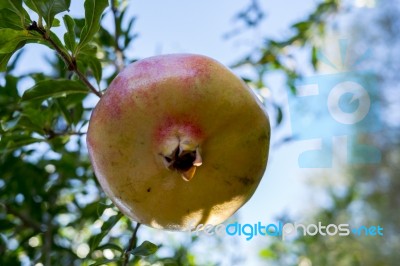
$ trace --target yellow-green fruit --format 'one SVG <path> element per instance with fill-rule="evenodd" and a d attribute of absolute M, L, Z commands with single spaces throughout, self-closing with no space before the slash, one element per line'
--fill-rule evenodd
<path fill-rule="evenodd" d="M 199 224 L 218 224 L 223 222 L 239 209 L 254 193 L 264 173 L 268 157 L 270 134 L 269 118 L 258 101 L 246 84 L 228 69 L 213 59 L 204 56 L 188 54 L 174 54 L 148 58 L 131 64 L 115 78 L 94 110 L 90 121 L 87 140 L 90 157 L 96 175 L 103 189 L 121 211 L 133 220 L 152 227 L 173 230 L 187 230 L 189 226 L 195 226 Z"/>

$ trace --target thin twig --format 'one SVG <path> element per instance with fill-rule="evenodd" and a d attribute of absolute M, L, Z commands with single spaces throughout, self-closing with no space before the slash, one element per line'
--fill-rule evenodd
<path fill-rule="evenodd" d="M 130 251 L 131 251 L 136 247 L 137 241 L 137 232 L 141 224 L 139 223 L 138 222 L 134 230 L 131 238 L 129 242 L 128 248 L 125 250 L 124 255 L 124 260 L 122 265 L 125 266 L 127 266 L 130 258 Z"/>
<path fill-rule="evenodd" d="M 67 66 L 69 70 L 74 72 L 79 78 L 93 93 L 99 97 L 103 95 L 98 91 L 79 70 L 76 63 L 75 59 L 73 58 L 68 54 L 63 51 L 62 50 L 54 41 L 46 31 L 46 30 L 39 26 L 37 24 L 34 20 L 31 25 L 28 28 L 28 30 L 32 30 L 37 32 L 41 34 L 42 38 L 50 43 L 61 57 Z"/>
<path fill-rule="evenodd" d="M 50 266 L 51 264 L 51 255 L 53 239 L 52 230 L 51 220 L 50 218 L 47 222 L 47 229 L 45 233 L 44 234 L 43 253 L 44 257 L 45 266 Z"/>
<path fill-rule="evenodd" d="M 5 212 L 13 215 L 19 218 L 25 226 L 31 228 L 35 230 L 35 231 L 42 232 L 41 224 L 31 219 L 30 217 L 23 214 L 14 209 L 8 204 L 1 203 L 5 210 Z"/>
<path fill-rule="evenodd" d="M 101 92 L 100 92 L 93 87 L 93 86 L 83 74 L 79 71 L 77 67 L 75 67 L 73 71 L 74 71 L 81 80 L 81 81 L 85 83 L 91 91 L 99 97 L 103 97 L 102 96 Z"/>

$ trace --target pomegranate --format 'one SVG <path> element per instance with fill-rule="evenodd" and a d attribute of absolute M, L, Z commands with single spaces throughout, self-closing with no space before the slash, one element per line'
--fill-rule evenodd
<path fill-rule="evenodd" d="M 199 224 L 219 224 L 226 220 L 248 201 L 258 186 L 266 167 L 268 156 L 270 136 L 270 128 L 268 116 L 256 97 L 244 82 L 223 65 L 212 59 L 204 56 L 188 54 L 173 54 L 152 57 L 135 62 L 127 67 L 114 79 L 94 110 L 90 119 L 87 141 L 90 158 L 96 175 L 103 189 L 121 211 L 133 220 L 152 227 L 170 230 L 187 230 L 189 226 L 195 226 Z"/>

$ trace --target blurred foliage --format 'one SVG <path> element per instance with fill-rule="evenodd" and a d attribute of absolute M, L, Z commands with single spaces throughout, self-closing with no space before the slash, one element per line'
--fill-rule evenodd
<path fill-rule="evenodd" d="M 293 24 L 290 29 L 290 34 L 281 38 L 264 37 L 263 44 L 261 47 L 255 49 L 242 59 L 232 66 L 236 68 L 244 66 L 253 68 L 257 74 L 257 78 L 252 80 L 248 79 L 253 87 L 260 90 L 264 89 L 269 91 L 269 85 L 266 81 L 266 77 L 277 72 L 283 74 L 286 80 L 286 85 L 294 95 L 296 91 L 295 83 L 302 77 L 302 70 L 310 61 L 315 70 L 317 62 L 318 47 L 317 44 L 319 40 L 323 38 L 326 26 L 332 16 L 338 12 L 340 4 L 340 0 L 325 0 L 318 3 L 314 11 L 304 19 Z M 253 1 L 249 8 L 239 14 L 237 18 L 243 20 L 249 28 L 255 27 L 260 23 L 264 17 L 264 13 L 260 9 L 260 5 L 258 1 Z M 266 101 L 274 112 L 275 124 L 280 125 L 283 120 L 283 108 L 281 104 L 270 98 Z M 309 60 L 305 62 L 297 62 L 295 56 L 295 52 L 307 53 L 309 56 Z"/>
<path fill-rule="evenodd" d="M 34 265 L 38 263 L 45 265 L 122 265 L 128 251 L 131 255 L 131 265 L 199 265 L 199 260 L 204 264 L 216 266 L 217 262 L 207 262 L 209 257 L 199 258 L 193 252 L 199 239 L 193 236 L 189 242 L 169 248 L 169 255 L 159 255 L 158 251 L 168 247 L 131 237 L 138 227 L 118 211 L 102 191 L 90 166 L 85 144 L 85 133 L 92 108 L 86 107 L 92 96 L 89 92 L 100 96 L 118 72 L 126 65 L 138 59 L 126 57 L 125 51 L 139 35 L 133 31 L 136 17 L 127 18 L 127 0 L 111 0 L 110 7 L 107 0 L 84 0 L 85 17 L 81 19 L 68 16 L 70 1 L 64 0 L 47 1 L 31 0 L 2 0 L 0 4 L 0 67 L 2 82 L 0 89 L 0 157 L 0 265 Z M 308 51 L 310 65 L 316 68 L 318 51 L 317 38 L 321 38 L 332 15 L 340 11 L 340 0 L 326 0 L 318 3 L 314 11 L 303 20 L 292 25 L 290 35 L 278 40 L 266 37 L 263 45 L 238 62 L 233 67 L 249 66 L 257 72 L 257 78 L 245 80 L 252 86 L 260 90 L 267 87 L 265 76 L 275 72 L 282 73 L 286 77 L 287 89 L 296 94 L 295 81 L 301 77 L 302 64 L 291 65 L 287 62 L 294 60 L 291 50 L 299 49 Z M 365 243 L 356 239 L 299 238 L 289 243 L 275 242 L 260 252 L 263 258 L 281 265 L 294 264 L 308 260 L 315 265 L 328 265 L 339 258 L 347 263 L 342 265 L 364 265 L 362 249 Z M 333 204 L 330 208 L 319 212 L 316 218 L 332 223 L 342 214 L 351 218 L 347 208 L 357 199 L 377 209 L 383 206 L 386 210 L 398 206 L 398 202 L 385 194 L 389 192 L 371 180 L 374 193 L 366 195 L 360 194 L 357 180 L 349 187 L 346 196 L 332 194 Z M 13 75 L 24 46 L 32 43 L 48 46 L 58 57 L 49 57 L 48 64 L 52 66 L 52 74 L 32 73 L 22 76 Z M 252 0 L 246 8 L 238 13 L 235 19 L 243 21 L 247 28 L 253 28 L 263 21 L 265 14 L 257 0 Z M 373 241 L 367 249 L 372 259 L 379 265 L 379 254 L 384 254 L 387 244 Z M 266 104 L 274 108 L 275 125 L 280 125 L 284 119 L 283 107 L 269 98 Z M 100 23 L 107 12 L 114 18 L 114 28 L 111 32 Z M 391 160 L 400 156 L 388 152 L 384 154 L 387 176 L 392 174 Z M 21 93 L 19 84 L 24 80 L 33 81 L 34 86 Z M 65 26 L 65 33 L 61 38 L 52 32 L 52 27 Z M 372 176 L 366 169 L 357 169 L 357 176 Z M 230 265 L 241 262 L 237 250 Z M 393 183 L 390 187 L 390 196 L 399 186 Z M 391 250 L 398 248 L 392 239 Z M 29 14 L 35 14 L 37 21 L 33 21 Z M 126 250 L 133 238 L 132 249 Z M 353 247 L 360 252 L 347 252 Z M 398 216 L 392 215 L 393 221 L 398 221 Z M 378 217 L 373 222 L 378 222 L 385 217 Z M 374 175 L 382 174 L 379 168 Z M 241 33 L 235 30 L 232 35 Z"/>
<path fill-rule="evenodd" d="M 399 71 L 398 61 L 400 40 L 399 36 L 393 33 L 393 29 L 399 25 L 399 1 L 395 0 L 378 2 L 376 8 L 355 8 L 349 12 L 353 19 L 343 28 L 335 28 L 338 34 L 345 32 L 353 36 L 351 47 L 348 47 L 348 54 L 361 58 L 363 63 L 352 66 L 350 71 L 372 71 L 379 81 L 376 85 L 378 93 L 372 100 L 379 103 L 378 120 L 374 121 L 382 129 L 372 134 L 364 134 L 363 129 L 353 126 L 363 142 L 379 148 L 382 157 L 380 164 L 349 165 L 343 163 L 340 175 L 346 176 L 340 181 L 334 173 L 327 173 L 323 176 L 315 176 L 313 180 L 324 180 L 322 189 L 327 193 L 326 200 L 328 204 L 320 205 L 310 213 L 306 219 L 309 223 L 336 224 L 344 223 L 354 227 L 363 226 L 381 226 L 383 230 L 383 236 L 350 235 L 345 237 L 337 236 L 297 236 L 287 241 L 271 239 L 266 247 L 260 251 L 260 255 L 271 265 L 364 265 L 371 266 L 398 265 L 400 260 L 400 243 L 399 239 L 400 229 L 400 214 L 398 210 L 400 206 L 400 177 L 399 173 L 400 157 L 400 120 L 393 110 L 398 110 L 400 104 L 398 95 Z M 359 152 L 356 146 L 351 146 L 350 157 L 367 156 Z M 298 221 L 296 217 L 284 217 L 290 221 Z M 322 188 L 314 185 L 313 189 L 317 190 Z M 369 23 L 358 23 L 365 20 Z"/>

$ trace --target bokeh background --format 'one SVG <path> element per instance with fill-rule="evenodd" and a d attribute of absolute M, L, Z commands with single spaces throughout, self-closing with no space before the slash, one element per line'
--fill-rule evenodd
<path fill-rule="evenodd" d="M 256 92 L 270 114 L 272 131 L 269 163 L 264 177 L 252 199 L 227 222 L 254 223 L 261 222 L 265 224 L 283 222 L 336 224 L 347 223 L 353 227 L 381 225 L 385 235 L 313 236 L 294 235 L 283 241 L 280 237 L 256 236 L 248 241 L 245 236 L 210 236 L 185 232 L 173 233 L 142 227 L 138 230 L 138 243 L 148 240 L 161 246 L 155 254 L 145 258 L 135 257 L 131 265 L 397 265 L 399 260 L 400 207 L 399 92 L 399 0 L 262 1 L 258 0 L 222 1 L 115 1 L 116 10 L 107 8 L 101 22 L 102 27 L 94 41 L 97 47 L 96 57 L 101 61 L 103 78 L 97 85 L 104 90 L 117 72 L 120 62 L 124 65 L 144 57 L 169 53 L 197 53 L 212 57 L 233 69 Z M 124 217 L 120 217 L 97 183 L 88 161 L 84 134 L 91 111 L 98 100 L 94 95 L 71 96 L 30 106 L 20 103 L 21 94 L 42 79 L 73 78 L 59 57 L 50 48 L 37 44 L 29 44 L 12 57 L 8 70 L 0 75 L 0 93 L 2 133 L 0 176 L 0 265 L 87 265 L 104 260 L 116 260 L 128 244 L 134 224 Z M 43 140 L 32 144 L 11 145 L 7 141 L 12 134 L 26 133 L 27 129 L 19 126 L 15 112 L 21 112 L 33 123 L 46 129 L 40 137 L 40 130 L 28 133 Z M 68 14 L 75 18 L 78 30 L 85 15 L 83 1 L 73 0 Z M 118 41 L 115 46 L 115 16 L 121 16 Z M 370 105 L 361 121 L 352 120 L 365 105 Z M 52 29 L 61 39 L 66 29 L 62 24 Z M 91 69 L 87 69 L 91 83 L 97 84 Z M 67 119 L 60 106 L 64 106 L 72 119 Z M 96 238 L 101 240 L 97 249 L 92 248 Z M 349 81 L 353 82 L 351 89 L 342 84 Z M 331 92 L 344 87 L 345 92 Z M 337 118 L 348 117 L 348 123 Z M 62 22 L 63 12 L 57 16 Z M 30 11 L 32 19 L 38 16 Z"/>

